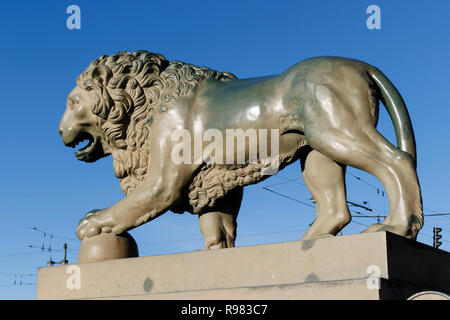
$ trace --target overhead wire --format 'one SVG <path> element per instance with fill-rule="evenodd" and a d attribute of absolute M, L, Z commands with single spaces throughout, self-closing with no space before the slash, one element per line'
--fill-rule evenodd
<path fill-rule="evenodd" d="M 287 181 L 282 183 L 278 183 L 264 186 L 262 189 L 278 195 L 293 201 L 312 207 L 314 207 L 314 205 L 309 204 L 271 189 L 269 187 L 280 185 L 286 183 L 293 182 L 298 184 L 302 184 L 297 181 L 293 181 L 299 178 L 290 179 L 279 175 L 275 175 L 275 176 L 283 179 Z M 383 189 L 377 187 L 366 181 L 360 177 L 353 174 L 347 171 L 347 175 L 348 174 L 357 180 L 365 184 L 375 190 L 381 195 L 383 202 L 384 207 L 385 193 Z M 356 211 L 360 215 L 352 215 L 352 217 L 361 218 L 374 218 L 378 219 L 387 217 L 384 210 L 372 207 L 371 209 L 380 212 L 384 214 L 380 215 L 366 215 Z M 434 213 L 429 214 L 424 214 L 423 213 L 424 217 L 428 217 L 443 216 L 450 219 L 450 213 L 438 213 L 430 209 L 424 208 L 425 209 Z M 369 227 L 369 226 L 359 222 L 351 220 L 352 222 L 363 226 Z M 433 238 L 434 237 L 422 232 L 421 231 L 421 235 Z M 449 241 L 443 239 L 441 241 L 450 243 Z"/>

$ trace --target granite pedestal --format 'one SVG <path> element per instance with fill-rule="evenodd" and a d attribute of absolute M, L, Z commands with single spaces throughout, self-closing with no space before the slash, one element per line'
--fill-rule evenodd
<path fill-rule="evenodd" d="M 206 251 L 202 250 L 184 253 L 124 259 L 39 268 L 36 299 L 312 299 L 367 299 L 371 300 L 406 299 L 422 291 L 450 292 L 450 253 L 385 232 L 377 232 L 335 237 Z"/>

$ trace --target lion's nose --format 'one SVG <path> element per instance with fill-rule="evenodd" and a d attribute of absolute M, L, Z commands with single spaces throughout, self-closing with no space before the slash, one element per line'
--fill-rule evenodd
<path fill-rule="evenodd" d="M 73 146 L 73 144 L 76 139 L 76 133 L 73 127 L 71 126 L 69 127 L 59 127 L 59 129 L 58 130 L 62 138 L 63 142 L 66 146 Z"/>

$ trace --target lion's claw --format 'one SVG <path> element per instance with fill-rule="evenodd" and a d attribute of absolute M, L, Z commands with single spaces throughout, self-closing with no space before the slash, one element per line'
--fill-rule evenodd
<path fill-rule="evenodd" d="M 97 214 L 103 210 L 99 209 L 92 209 L 92 210 L 85 214 L 85 216 L 79 221 L 79 225 L 80 225 L 86 220 L 87 220 L 93 216 L 99 215 Z"/>
<path fill-rule="evenodd" d="M 86 221 L 81 224 L 77 227 L 76 233 L 79 239 L 82 241 L 86 238 L 94 236 L 100 234 L 102 230 L 101 226 L 98 223 L 94 222 L 90 222 Z"/>
<path fill-rule="evenodd" d="M 95 209 L 86 214 L 80 221 L 76 231 L 78 238 L 82 241 L 87 238 L 97 235 L 103 232 L 107 232 L 108 227 L 103 227 L 97 220 L 96 222 L 96 217 L 100 214 L 101 210 Z"/>

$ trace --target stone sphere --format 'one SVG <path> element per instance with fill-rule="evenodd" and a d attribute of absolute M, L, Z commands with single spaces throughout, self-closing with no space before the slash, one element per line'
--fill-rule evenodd
<path fill-rule="evenodd" d="M 83 240 L 79 249 L 78 256 L 78 263 L 93 262 L 116 259 L 120 259 L 134 257 L 138 257 L 138 250 L 137 245 L 133 237 L 128 233 L 126 232 L 119 235 L 115 235 L 111 233 L 103 233 Z"/>

